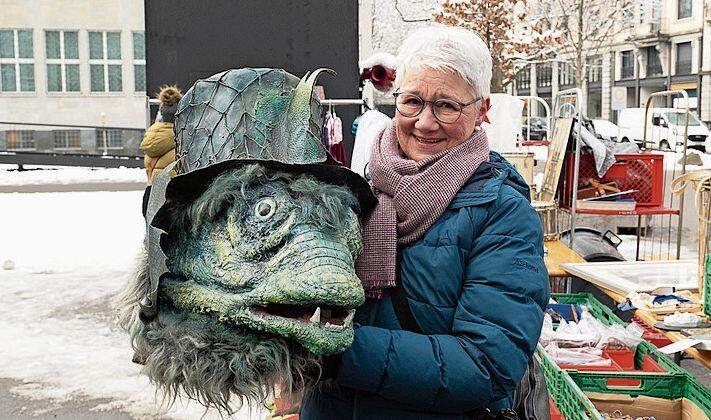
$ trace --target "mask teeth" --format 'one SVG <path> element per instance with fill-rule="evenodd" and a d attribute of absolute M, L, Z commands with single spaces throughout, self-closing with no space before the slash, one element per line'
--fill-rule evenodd
<path fill-rule="evenodd" d="M 355 312 L 356 312 L 355 309 L 351 309 L 353 310 L 350 310 L 342 325 L 343 327 L 347 327 L 351 326 L 354 318 Z"/>
<path fill-rule="evenodd" d="M 324 328 L 328 331 L 337 332 L 341 331 L 345 328 L 345 324 L 343 325 L 335 325 L 331 324 L 328 322 L 327 321 Z"/>
<path fill-rule="evenodd" d="M 319 307 L 317 307 L 313 315 L 312 316 L 309 320 L 310 322 L 318 324 L 320 322 L 321 314 L 321 308 Z"/>

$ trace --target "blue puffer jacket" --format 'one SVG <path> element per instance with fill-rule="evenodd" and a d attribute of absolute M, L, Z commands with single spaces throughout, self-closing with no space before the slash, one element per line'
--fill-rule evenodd
<path fill-rule="evenodd" d="M 422 239 L 401 250 L 401 280 L 410 308 L 423 334 L 402 330 L 389 297 L 379 300 L 369 300 L 358 310 L 354 344 L 343 354 L 335 383 L 314 389 L 302 401 L 301 419 L 463 419 L 466 412 L 482 407 L 498 410 L 512 405 L 512 395 L 526 368 L 539 336 L 545 307 L 549 295 L 547 272 L 543 258 L 542 230 L 538 216 L 530 205 L 528 187 L 514 168 L 499 155 L 492 152 L 489 162 L 482 164 Z"/>

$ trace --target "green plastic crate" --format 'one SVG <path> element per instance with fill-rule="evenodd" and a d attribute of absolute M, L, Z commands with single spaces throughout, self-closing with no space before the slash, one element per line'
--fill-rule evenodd
<path fill-rule="evenodd" d="M 542 346 L 538 344 L 535 354 L 535 358 L 539 363 L 546 379 L 547 387 L 551 398 L 559 410 L 567 420 L 589 420 L 593 419 L 597 420 L 602 418 L 595 409 L 592 403 L 574 382 L 566 372 L 558 367 L 554 362 L 549 359 Z"/>
<path fill-rule="evenodd" d="M 588 293 L 562 294 L 553 293 L 551 297 L 561 304 L 576 304 L 585 305 L 593 316 L 604 324 L 607 325 L 618 324 L 627 325 L 607 307 L 599 302 L 592 294 Z"/>
<path fill-rule="evenodd" d="M 590 392 L 624 394 L 635 396 L 644 395 L 652 397 L 668 399 L 686 398 L 697 404 L 711 419 L 711 391 L 700 384 L 690 375 L 677 372 L 667 373 L 641 373 L 597 372 L 593 373 L 561 370 L 547 355 L 539 343 L 535 355 L 536 359 L 540 364 L 545 376 L 550 396 L 565 418 L 569 420 L 602 420 L 602 416 L 596 409 L 584 392 Z M 607 382 L 609 378 L 640 380 L 640 385 L 629 387 L 608 387 Z"/>
<path fill-rule="evenodd" d="M 652 397 L 667 399 L 685 398 L 693 402 L 711 419 L 711 392 L 687 375 L 676 373 L 667 374 L 655 373 L 621 373 L 617 372 L 605 373 L 593 373 L 573 371 L 566 372 L 578 388 L 584 392 L 588 392 L 620 394 L 626 394 L 634 397 L 642 395 Z M 606 381 L 611 378 L 629 379 L 640 380 L 640 385 L 628 387 L 620 386 L 609 387 Z"/>
<path fill-rule="evenodd" d="M 602 304 L 590 293 L 577 293 L 573 294 L 551 294 L 551 297 L 555 299 L 558 303 L 567 304 L 576 304 L 585 305 L 588 309 L 591 315 L 606 325 L 618 324 L 624 326 L 628 325 L 614 314 L 609 308 Z M 662 366 L 661 367 L 670 372 L 682 373 L 691 376 L 688 372 L 673 362 L 669 357 L 658 351 L 656 347 L 647 341 L 642 341 L 638 346 L 635 356 L 635 361 L 637 365 L 641 365 L 644 356 L 649 355 Z"/>

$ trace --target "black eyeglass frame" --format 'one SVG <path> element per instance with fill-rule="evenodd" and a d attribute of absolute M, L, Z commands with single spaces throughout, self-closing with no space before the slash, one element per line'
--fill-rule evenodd
<path fill-rule="evenodd" d="M 394 92 L 393 95 L 395 98 L 395 105 L 396 111 L 405 117 L 410 118 L 416 117 L 422 113 L 427 104 L 431 104 L 433 116 L 441 123 L 450 124 L 456 122 L 460 117 L 465 107 L 473 104 L 484 98 L 482 97 L 477 97 L 467 103 L 463 103 L 453 99 L 425 100 L 418 95 L 407 92 Z M 444 121 L 440 119 L 435 111 L 435 103 L 440 101 L 450 101 L 457 104 L 462 108 L 459 110 L 459 114 L 453 121 Z M 407 115 L 401 112 L 397 105 L 397 97 L 403 94 L 411 95 L 422 101 L 422 105 L 419 111 L 412 115 Z"/>

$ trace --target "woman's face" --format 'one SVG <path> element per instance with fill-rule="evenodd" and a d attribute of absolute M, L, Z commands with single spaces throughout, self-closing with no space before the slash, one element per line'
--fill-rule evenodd
<path fill-rule="evenodd" d="M 431 104 L 427 104 L 420 114 L 414 117 L 406 117 L 397 112 L 395 118 L 399 145 L 406 157 L 415 161 L 420 161 L 430 156 L 459 145 L 470 137 L 476 126 L 480 125 L 488 108 L 489 98 L 476 102 L 463 108 L 461 116 L 454 123 L 442 123 L 433 116 Z M 398 91 L 415 94 L 427 101 L 442 99 L 452 99 L 461 103 L 469 103 L 474 99 L 469 84 L 458 75 L 451 72 L 444 72 L 425 68 L 409 73 L 407 77 L 401 84 Z"/>

